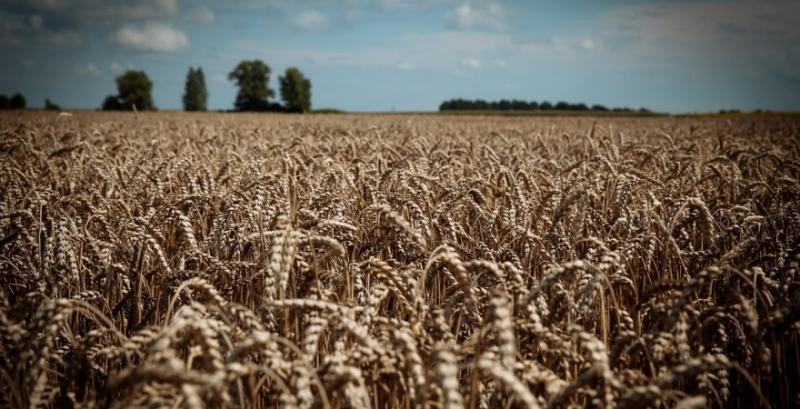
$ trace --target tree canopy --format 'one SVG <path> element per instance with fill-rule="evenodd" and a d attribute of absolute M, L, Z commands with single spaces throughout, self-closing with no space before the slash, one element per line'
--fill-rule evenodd
<path fill-rule="evenodd" d="M 144 71 L 128 70 L 126 73 L 116 78 L 118 93 L 122 109 L 127 110 L 137 109 L 138 110 L 151 110 L 155 108 L 153 102 L 151 93 L 153 85 L 146 73 Z"/>
<path fill-rule="evenodd" d="M 308 112 L 311 108 L 311 83 L 309 79 L 305 77 L 301 71 L 295 67 L 291 67 L 286 70 L 284 75 L 279 80 L 281 97 L 284 103 L 286 110 L 290 112 Z"/>
<path fill-rule="evenodd" d="M 6 110 L 10 109 L 11 106 L 9 97 L 5 95 L 0 95 L 0 110 Z"/>
<path fill-rule="evenodd" d="M 269 86 L 269 82 L 271 71 L 270 67 L 260 60 L 246 60 L 241 62 L 228 74 L 228 80 L 235 81 L 239 89 L 235 102 L 235 108 L 240 111 L 261 111 L 270 109 L 268 99 L 274 96 L 274 92 Z"/>
<path fill-rule="evenodd" d="M 197 69 L 190 67 L 186 77 L 185 88 L 185 92 L 183 96 L 183 106 L 186 111 L 207 111 L 207 106 L 208 93 L 202 68 L 198 67 Z"/>
<path fill-rule="evenodd" d="M 114 95 L 108 95 L 104 100 L 102 104 L 102 110 L 123 110 L 122 106 L 118 97 Z"/>
<path fill-rule="evenodd" d="M 107 96 L 104 100 L 102 106 L 102 110 L 155 110 L 152 98 L 152 92 L 153 84 L 147 75 L 144 71 L 129 70 L 115 79 L 119 94 Z"/>

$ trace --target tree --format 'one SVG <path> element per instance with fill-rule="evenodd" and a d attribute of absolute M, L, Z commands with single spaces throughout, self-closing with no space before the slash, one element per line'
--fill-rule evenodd
<path fill-rule="evenodd" d="M 126 73 L 116 78 L 118 93 L 118 98 L 121 108 L 125 110 L 151 110 L 155 109 L 151 95 L 153 84 L 144 71 L 128 70 Z"/>
<path fill-rule="evenodd" d="M 51 100 L 47 99 L 45 99 L 44 106 L 45 110 L 61 110 L 61 107 L 57 104 L 53 103 Z"/>
<path fill-rule="evenodd" d="M 110 110 L 122 110 L 122 105 L 118 97 L 114 95 L 108 95 L 104 100 L 102 104 L 102 109 L 107 111 Z"/>
<path fill-rule="evenodd" d="M 308 112 L 311 108 L 311 81 L 305 77 L 299 69 L 290 66 L 285 72 L 284 76 L 279 78 L 281 96 L 286 108 L 290 112 Z"/>
<path fill-rule="evenodd" d="M 268 98 L 274 97 L 274 91 L 268 86 L 271 70 L 262 60 L 246 60 L 240 62 L 228 76 L 228 80 L 235 81 L 239 89 L 236 97 L 235 108 L 240 111 L 261 111 L 269 108 Z"/>
<path fill-rule="evenodd" d="M 10 99 L 10 108 L 13 109 L 25 109 L 26 107 L 26 101 L 25 97 L 21 94 L 19 93 L 15 93 Z"/>
<path fill-rule="evenodd" d="M 185 111 L 206 111 L 207 105 L 208 94 L 203 72 L 199 66 L 197 69 L 190 67 L 186 77 L 185 90 L 183 97 L 183 103 Z"/>
<path fill-rule="evenodd" d="M 5 95 L 0 95 L 0 110 L 6 110 L 10 109 L 10 99 Z"/>

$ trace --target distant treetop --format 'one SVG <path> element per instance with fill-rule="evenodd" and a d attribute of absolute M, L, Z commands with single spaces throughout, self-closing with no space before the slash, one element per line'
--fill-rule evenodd
<path fill-rule="evenodd" d="M 197 69 L 190 67 L 186 77 L 185 88 L 185 92 L 183 96 L 183 106 L 186 111 L 206 111 L 207 107 L 208 92 L 207 89 L 202 68 L 198 67 Z"/>
<path fill-rule="evenodd" d="M 274 92 L 269 86 L 269 81 L 271 73 L 270 67 L 261 60 L 246 60 L 240 62 L 228 75 L 228 79 L 235 82 L 239 88 L 234 105 L 237 111 L 264 111 L 269 109 L 269 103 L 268 99 L 274 96 Z"/>
<path fill-rule="evenodd" d="M 285 109 L 289 112 L 294 112 L 303 113 L 311 110 L 311 82 L 300 70 L 294 67 L 291 67 L 286 70 L 284 75 L 279 78 L 280 90 Z"/>
<path fill-rule="evenodd" d="M 118 90 L 118 95 L 107 96 L 102 105 L 102 109 L 107 110 L 155 110 L 152 97 L 152 93 L 153 83 L 144 71 L 129 70 L 115 79 Z"/>
<path fill-rule="evenodd" d="M 10 99 L 10 108 L 13 109 L 25 109 L 26 107 L 26 101 L 25 97 L 21 94 L 19 93 L 15 93 Z"/>
<path fill-rule="evenodd" d="M 501 111 L 558 111 L 601 112 L 611 111 L 618 112 L 636 112 L 636 109 L 626 108 L 616 108 L 610 109 L 602 105 L 597 104 L 590 106 L 583 103 L 571 103 L 563 101 L 559 101 L 554 105 L 549 102 L 545 101 L 540 102 L 519 100 L 508 100 L 504 99 L 495 101 L 487 101 L 482 99 L 472 100 L 457 98 L 444 101 L 439 108 L 440 111 L 478 111 L 482 110 Z M 640 108 L 638 112 L 650 112 L 645 108 Z"/>

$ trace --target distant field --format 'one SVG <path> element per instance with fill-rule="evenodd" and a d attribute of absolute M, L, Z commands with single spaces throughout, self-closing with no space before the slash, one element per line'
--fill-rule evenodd
<path fill-rule="evenodd" d="M 604 408 L 797 407 L 800 375 L 800 120 L 797 116 L 635 117 L 531 116 L 527 113 L 407 115 L 298 115 L 207 113 L 107 113 L 86 111 L 63 117 L 54 112 L 3 113 L 0 123 L 0 407 L 483 408 Z"/>

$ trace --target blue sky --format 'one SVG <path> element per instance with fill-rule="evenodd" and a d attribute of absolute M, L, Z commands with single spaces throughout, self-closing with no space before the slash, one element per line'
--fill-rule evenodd
<path fill-rule="evenodd" d="M 398 0 L 143 0 L 0 0 L 0 94 L 24 93 L 30 106 L 42 106 L 45 97 L 70 108 L 98 108 L 105 96 L 115 93 L 114 78 L 128 68 L 144 69 L 154 82 L 154 100 L 159 109 L 179 109 L 187 67 L 200 65 L 205 72 L 211 109 L 231 109 L 237 91 L 226 75 L 242 59 L 261 59 L 272 68 L 271 87 L 277 88 L 277 77 L 289 66 L 298 66 L 311 80 L 314 107 L 334 107 L 356 111 L 435 110 L 441 101 L 451 98 L 517 99 L 599 103 L 611 106 L 647 107 L 666 112 L 712 111 L 735 108 L 745 109 L 800 110 L 800 1 L 602 1 Z"/>

